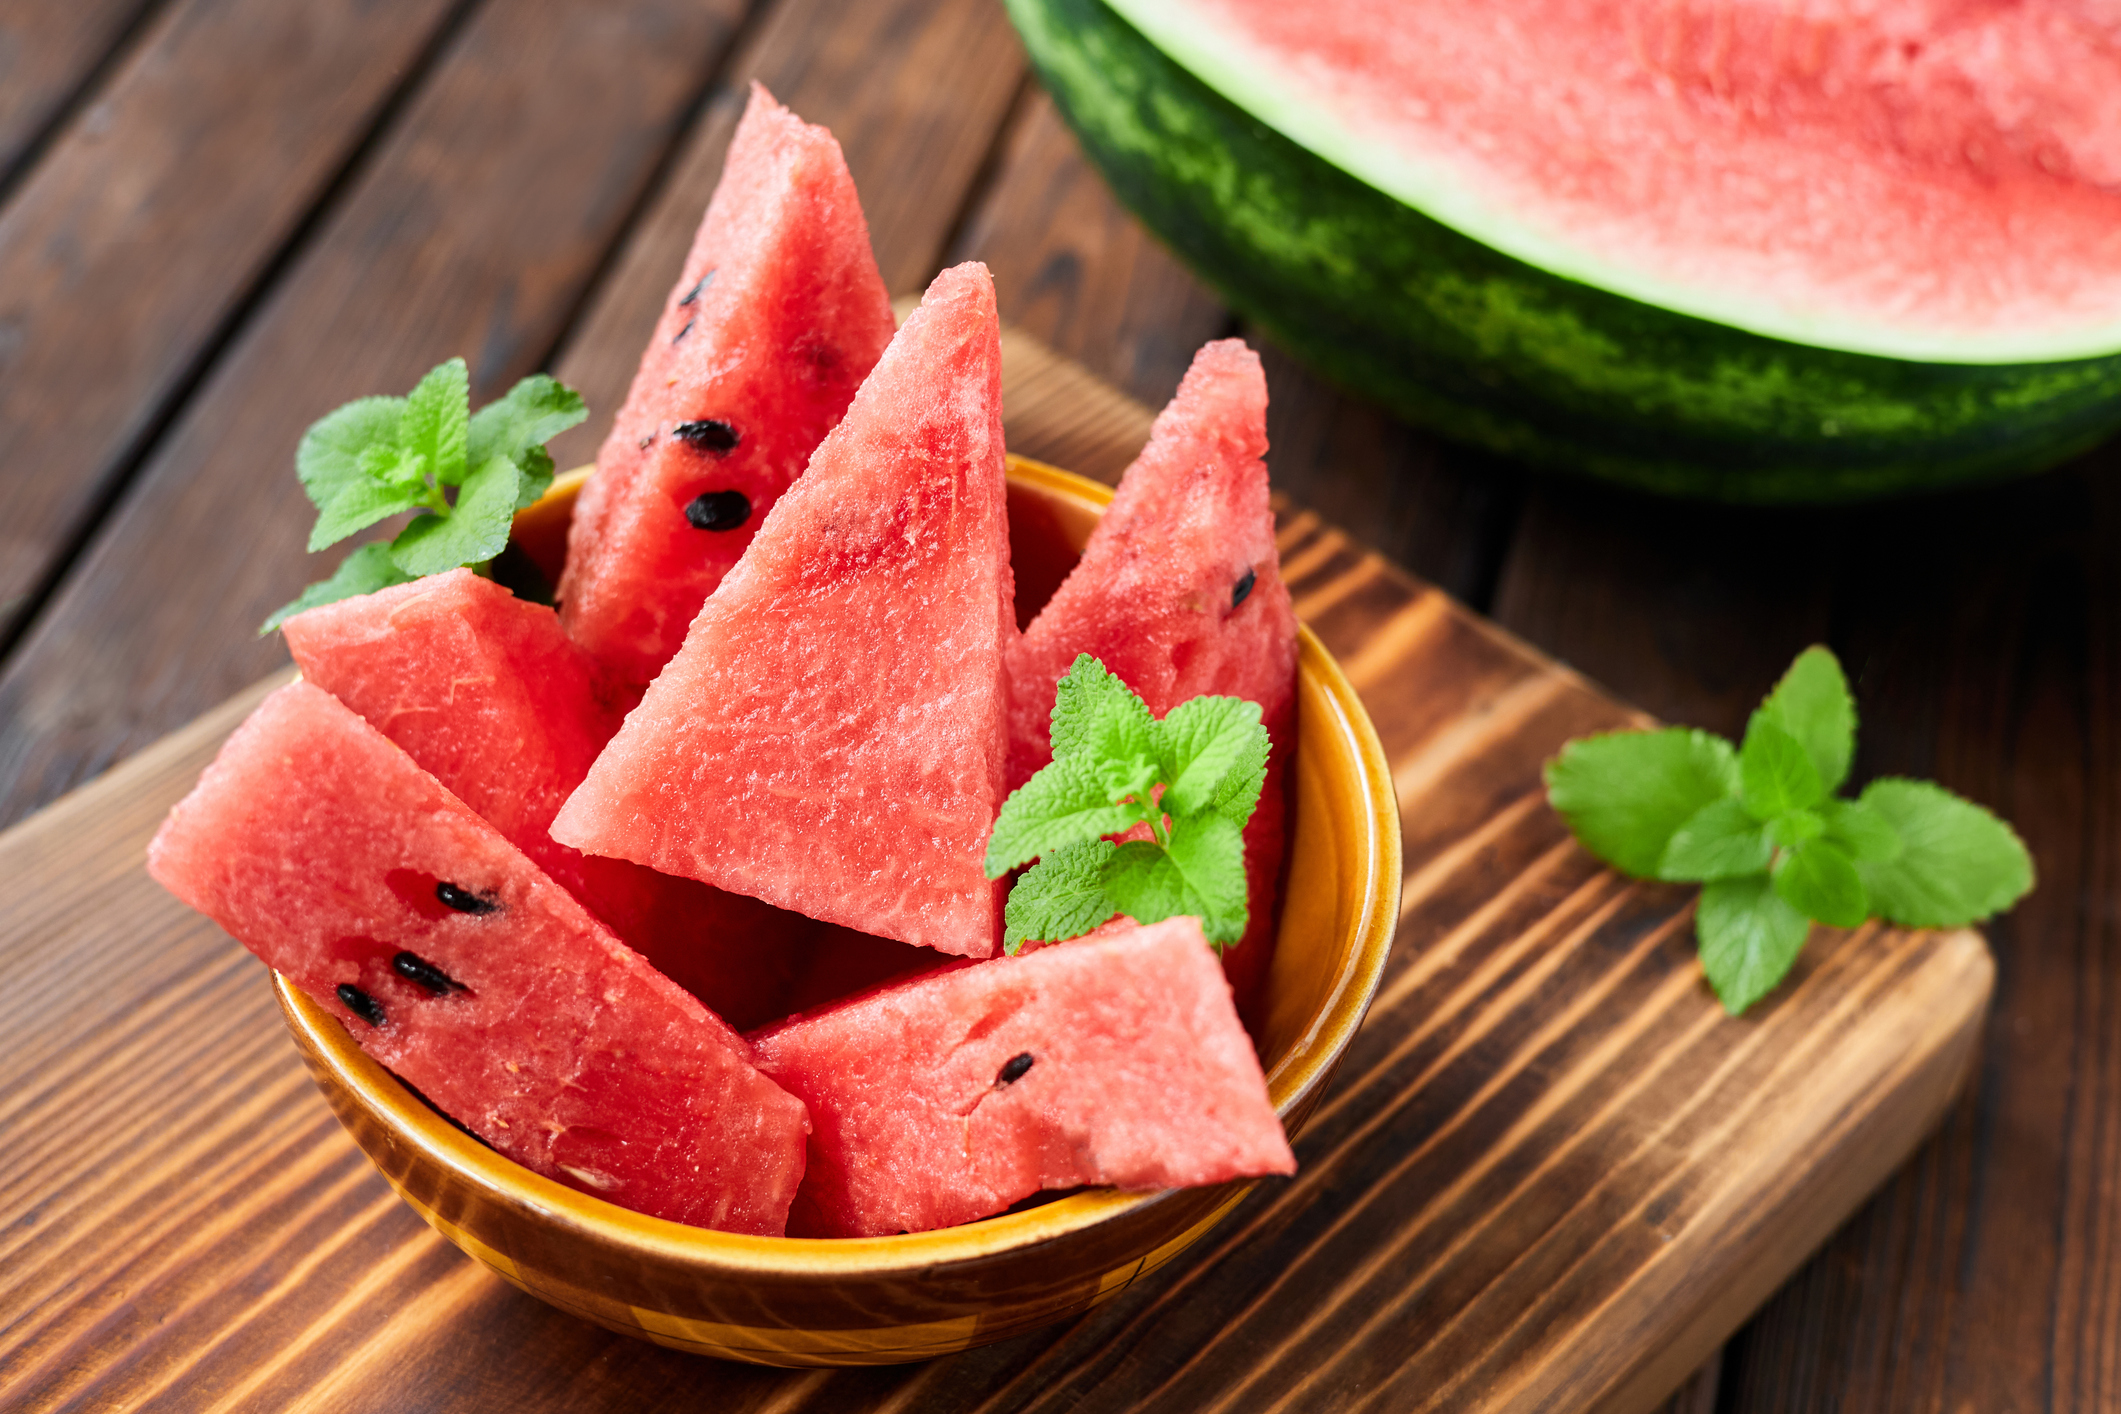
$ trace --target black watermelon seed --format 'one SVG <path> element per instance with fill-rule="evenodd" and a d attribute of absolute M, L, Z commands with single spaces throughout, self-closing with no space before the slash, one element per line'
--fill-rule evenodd
<path fill-rule="evenodd" d="M 997 1075 L 995 1083 L 997 1087 L 1011 1084 L 1018 1080 L 1032 1068 L 1035 1057 L 1029 1052 L 1018 1054 L 1003 1065 Z"/>
<path fill-rule="evenodd" d="M 475 915 L 484 915 L 497 911 L 500 906 L 498 900 L 479 894 L 445 881 L 437 884 L 435 893 L 438 900 L 447 907 L 460 912 Z"/>
<path fill-rule="evenodd" d="M 1233 610 L 1241 605 L 1253 590 L 1256 582 L 1256 571 L 1249 569 L 1236 583 L 1233 590 L 1232 605 Z"/>
<path fill-rule="evenodd" d="M 710 269 L 701 278 L 677 303 L 680 307 L 693 305 L 701 293 L 713 282 L 716 273 L 715 269 Z"/>
<path fill-rule="evenodd" d="M 386 1023 L 386 1016 L 380 1003 L 373 996 L 350 984 L 341 984 L 336 987 L 336 995 L 345 1007 L 373 1027 L 380 1028 Z"/>
<path fill-rule="evenodd" d="M 437 966 L 409 951 L 400 951 L 393 958 L 392 965 L 397 974 L 437 995 L 442 995 L 454 990 L 462 990 L 462 985 Z"/>
<path fill-rule="evenodd" d="M 730 423 L 717 419 L 703 419 L 676 424 L 673 433 L 696 449 L 718 455 L 724 455 L 736 448 L 741 440 L 739 433 Z"/>
<path fill-rule="evenodd" d="M 750 502 L 743 493 L 733 490 L 703 493 L 687 505 L 684 516 L 695 529 L 720 532 L 736 530 L 745 524 L 751 512 Z"/>
<path fill-rule="evenodd" d="M 673 344 L 682 340 L 696 324 L 696 319 L 689 319 L 673 337 Z"/>

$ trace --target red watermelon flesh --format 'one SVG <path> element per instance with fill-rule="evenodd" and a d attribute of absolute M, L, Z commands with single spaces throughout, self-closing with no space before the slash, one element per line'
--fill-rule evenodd
<path fill-rule="evenodd" d="M 1010 784 L 1017 787 L 1051 759 L 1047 733 L 1057 683 L 1080 653 L 1089 652 L 1136 691 L 1159 718 L 1197 694 L 1233 696 L 1259 702 L 1273 745 L 1265 789 L 1245 833 L 1249 921 L 1246 937 L 1224 957 L 1243 1014 L 1254 1017 L 1271 957 L 1286 825 L 1286 766 L 1293 743 L 1296 622 L 1280 573 L 1266 467 L 1266 385 L 1257 355 L 1234 338 L 1203 346 L 1087 543 L 1077 565 L 1015 645 L 1010 656 Z"/>
<path fill-rule="evenodd" d="M 712 201 L 575 512 L 559 594 L 566 631 L 623 680 L 646 684 L 677 649 L 701 604 L 743 554 L 768 512 L 842 414 L 894 333 L 894 320 L 850 175 L 829 131 L 803 123 L 755 84 Z"/>
<path fill-rule="evenodd" d="M 1295 1163 L 1251 1047 L 1197 920 L 1182 917 L 1009 958 L 947 970 L 804 1017 L 753 1037 L 761 1069 L 808 1104 L 813 1120 L 808 1170 L 789 1219 L 792 1236 L 866 1236 L 928 1230 L 991 1215 L 1042 1189 L 1102 1183 L 1141 1190 L 1294 1172 Z"/>
<path fill-rule="evenodd" d="M 363 1048 L 497 1150 L 536 1172 L 639 1212 L 740 1233 L 779 1234 L 802 1171 L 807 1120 L 803 1105 L 757 1072 L 748 1044 L 604 929 L 570 895 L 382 735 L 320 688 L 302 681 L 274 693 L 238 730 L 149 846 L 149 873 L 187 903 L 207 914 L 340 1019 Z"/>
<path fill-rule="evenodd" d="M 858 930 L 953 954 L 990 956 L 998 939 L 998 895 L 981 862 L 1001 796 L 1004 748 L 1003 651 L 1015 632 L 1006 524 L 998 327 L 991 278 L 975 263 L 940 274 L 835 429 L 695 621 L 685 642 L 553 823 L 553 837 L 590 852 L 627 858 Z"/>
<path fill-rule="evenodd" d="M 787 946 L 762 946 L 762 936 L 800 935 L 823 927 L 760 902 L 618 860 L 585 855 L 549 838 L 551 820 L 619 726 L 630 693 L 608 683 L 592 659 L 564 635 L 552 609 L 519 600 L 495 582 L 460 569 L 303 612 L 283 626 L 289 646 L 304 675 L 366 719 L 585 905 L 619 937 L 735 1026 L 748 1027 L 784 1014 L 793 964 Z"/>

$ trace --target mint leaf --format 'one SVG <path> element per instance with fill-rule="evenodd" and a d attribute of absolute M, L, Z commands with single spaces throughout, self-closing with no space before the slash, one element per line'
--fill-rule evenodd
<path fill-rule="evenodd" d="M 428 499 L 418 475 L 425 462 L 417 457 L 405 458 L 394 449 L 371 448 L 359 459 L 366 476 L 343 484 L 327 503 L 323 504 L 308 541 L 307 549 L 313 554 L 394 514 L 424 506 Z M 399 469 L 408 460 L 415 474 L 406 478 Z"/>
<path fill-rule="evenodd" d="M 397 439 L 401 450 L 425 458 L 428 475 L 436 486 L 458 486 L 467 474 L 468 372 L 463 358 L 453 358 L 431 370 L 407 397 Z"/>
<path fill-rule="evenodd" d="M 1716 881 L 1705 884 L 1695 918 L 1700 957 L 1706 975 L 1729 1015 L 1738 1016 L 1776 987 L 1791 967 L 1808 937 L 1811 921 L 1779 897 L 1764 874 Z"/>
<path fill-rule="evenodd" d="M 1759 710 L 1803 747 L 1822 784 L 1822 795 L 1832 792 L 1845 780 L 1854 754 L 1856 719 L 1855 705 L 1839 662 L 1830 650 L 1816 645 L 1800 653 Z"/>
<path fill-rule="evenodd" d="M 1902 851 L 1902 842 L 1897 831 L 1882 813 L 1858 801 L 1834 799 L 1822 803 L 1820 813 L 1825 825 L 1824 837 L 1837 845 L 1857 863 L 1883 862 L 1897 857 Z"/>
<path fill-rule="evenodd" d="M 355 400 L 326 415 L 308 429 L 297 449 L 296 473 L 311 501 L 322 511 L 351 484 L 368 478 L 361 463 L 362 453 L 376 446 L 394 451 L 405 398 L 371 397 Z"/>
<path fill-rule="evenodd" d="M 506 546 L 515 510 L 517 470 L 504 458 L 492 458 L 463 479 L 452 512 L 419 516 L 391 543 L 392 557 L 400 569 L 416 577 L 491 560 Z"/>
<path fill-rule="evenodd" d="M 1091 764 L 1077 755 L 1050 763 L 1009 796 L 998 815 L 987 846 L 984 865 L 988 879 L 997 879 L 1024 863 L 1069 846 L 1095 841 L 1102 836 L 1122 833 L 1149 817 L 1150 807 L 1140 801 L 1119 805 L 1093 773 Z"/>
<path fill-rule="evenodd" d="M 1004 913 L 1004 951 L 1014 956 L 1025 941 L 1059 941 L 1080 936 L 1122 911 L 1113 903 L 1103 884 L 1104 867 L 1117 848 L 1106 840 L 1094 840 L 1055 851 L 1018 879 L 1008 895 Z"/>
<path fill-rule="evenodd" d="M 542 444 L 585 419 L 588 410 L 579 395 L 548 375 L 535 373 L 519 381 L 509 392 L 470 418 L 467 454 L 469 466 L 478 466 L 499 455 L 516 463 L 524 479 L 519 489 L 517 510 L 533 503 L 550 484 L 554 467 Z"/>
<path fill-rule="evenodd" d="M 1786 848 L 1805 841 L 1821 837 L 1826 829 L 1824 818 L 1814 810 L 1800 809 L 1776 817 L 1765 824 L 1765 835 L 1773 847 Z"/>
<path fill-rule="evenodd" d="M 2010 907 L 2032 887 L 2035 869 L 2024 845 L 2009 825 L 1985 809 L 1932 783 L 1886 777 L 1868 785 L 1859 804 L 1883 818 L 1903 844 L 1896 857 L 1858 863 L 1857 869 L 1879 914 L 1897 923 L 1917 927 L 1959 927 Z"/>
<path fill-rule="evenodd" d="M 1119 845 L 1103 867 L 1103 885 L 1118 911 L 1145 923 L 1180 915 L 1204 916 L 1207 906 L 1191 892 L 1184 873 L 1167 850 L 1152 843 L 1137 841 Z"/>
<path fill-rule="evenodd" d="M 1771 863 L 1773 851 L 1764 827 L 1736 799 L 1726 798 L 1707 805 L 1690 818 L 1672 835 L 1655 877 L 1676 882 L 1697 882 L 1764 873 Z"/>
<path fill-rule="evenodd" d="M 1823 839 L 1815 838 L 1792 846 L 1779 856 L 1770 876 L 1776 893 L 1793 908 L 1812 919 L 1838 927 L 1857 927 L 1871 914 L 1868 895 L 1854 864 L 1840 848 Z"/>
<path fill-rule="evenodd" d="M 1207 939 L 1220 950 L 1242 940 L 1248 917 L 1242 826 L 1222 814 L 1209 813 L 1174 821 L 1167 855 L 1183 878 L 1194 906 L 1184 911 L 1199 913 Z M 1125 909 L 1140 922 L 1160 921 Z"/>
<path fill-rule="evenodd" d="M 1240 811 L 1247 819 L 1258 796 L 1255 788 L 1250 801 L 1242 801 L 1237 787 L 1257 776 L 1263 784 L 1268 745 L 1259 704 L 1239 698 L 1200 696 L 1178 705 L 1161 722 L 1164 751 L 1161 765 L 1166 786 L 1160 804 L 1175 819 L 1214 809 Z"/>
<path fill-rule="evenodd" d="M 1161 728 L 1141 698 L 1090 654 L 1081 654 L 1057 685 L 1049 735 L 1054 759 L 1081 756 L 1124 761 L 1139 758 L 1154 762 L 1162 758 Z"/>
<path fill-rule="evenodd" d="M 395 584 L 407 582 L 413 577 L 400 571 L 392 561 L 388 545 L 379 541 L 359 547 L 344 559 L 332 576 L 309 586 L 294 600 L 274 612 L 258 629 L 260 636 L 270 633 L 289 618 L 308 609 L 373 592 Z"/>
<path fill-rule="evenodd" d="M 1819 774 L 1804 746 L 1763 710 L 1753 713 L 1738 757 L 1742 784 L 1740 797 L 1753 816 L 1764 821 L 1817 804 L 1827 794 Z"/>
<path fill-rule="evenodd" d="M 1659 731 L 1614 733 L 1571 741 L 1544 769 L 1551 805 L 1564 816 L 1579 840 L 1596 856 L 1624 872 L 1639 877 L 1654 876 L 1675 831 L 1706 806 L 1739 791 L 1739 767 L 1729 743 L 1706 732 L 1672 728 Z"/>

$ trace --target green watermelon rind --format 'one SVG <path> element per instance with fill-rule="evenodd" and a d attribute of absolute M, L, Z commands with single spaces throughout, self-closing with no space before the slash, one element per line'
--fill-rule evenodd
<path fill-rule="evenodd" d="M 1993 479 L 2050 466 L 2097 443 L 2121 423 L 2121 354 L 2044 363 L 1940 363 L 1829 349 L 1770 337 L 1648 304 L 1551 273 L 1482 244 L 1356 178 L 1238 107 L 1157 47 L 1100 0 L 1005 0 L 1047 91 L 1119 197 L 1229 302 L 1326 375 L 1408 418 L 1509 457 L 1660 492 L 1752 503 L 1847 501 Z"/>

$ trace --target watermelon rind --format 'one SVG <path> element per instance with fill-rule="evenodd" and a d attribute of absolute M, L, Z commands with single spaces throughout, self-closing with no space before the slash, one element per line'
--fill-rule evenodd
<path fill-rule="evenodd" d="M 2121 423 L 2121 352 L 2049 346 L 2040 357 L 2008 346 L 1923 349 L 1919 358 L 1770 336 L 1737 325 L 1747 312 L 1734 306 L 1712 319 L 1614 291 L 1610 275 L 1523 239 L 1507 254 L 1500 223 L 1476 211 L 1427 212 L 1349 169 L 1353 144 L 1316 114 L 1299 117 L 1198 26 L 1185 36 L 1160 35 L 1183 64 L 1103 0 L 1005 0 L 1047 90 L 1119 197 L 1237 309 L 1330 377 L 1408 418 L 1509 457 L 1661 492 L 1752 503 L 1848 501 L 1996 478 L 2049 466 L 2095 444 Z M 1184 13 L 1121 0 L 1130 15 L 1168 31 Z M 1395 184 L 1413 194 L 1417 179 L 1403 171 Z M 1462 219 L 1479 240 L 1437 216 Z M 1245 94 L 1243 107 L 1216 85 Z"/>

